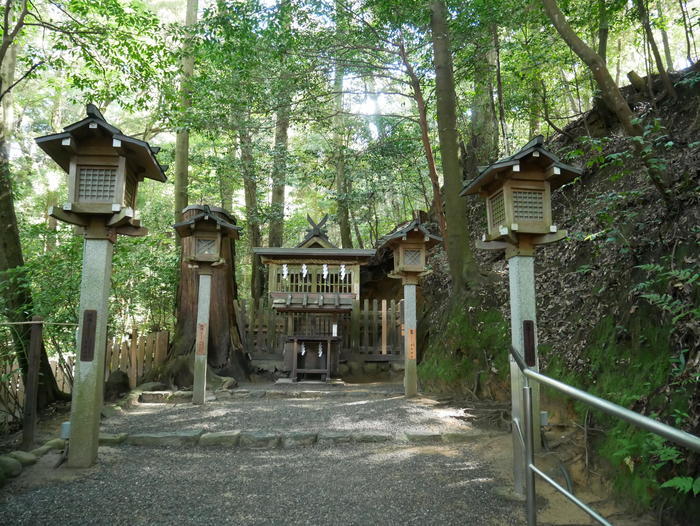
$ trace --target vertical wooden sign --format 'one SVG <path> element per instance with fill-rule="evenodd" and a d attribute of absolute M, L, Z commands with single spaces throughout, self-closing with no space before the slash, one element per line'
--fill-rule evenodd
<path fill-rule="evenodd" d="M 524 354 L 525 362 L 528 367 L 533 367 L 536 365 L 535 340 L 535 335 L 534 320 L 523 320 Z"/>
<path fill-rule="evenodd" d="M 408 329 L 408 360 L 417 360 L 416 343 L 416 329 Z"/>
<path fill-rule="evenodd" d="M 207 353 L 206 345 L 207 341 L 207 323 L 199 323 L 197 327 L 196 344 L 196 355 L 206 355 Z"/>
<path fill-rule="evenodd" d="M 96 334 L 97 310 L 84 310 L 83 323 L 81 329 L 81 335 L 80 358 L 81 361 L 89 362 L 93 361 L 94 357 Z"/>

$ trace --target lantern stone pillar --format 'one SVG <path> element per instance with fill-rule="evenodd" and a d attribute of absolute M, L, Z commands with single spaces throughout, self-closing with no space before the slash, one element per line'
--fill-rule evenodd
<path fill-rule="evenodd" d="M 36 138 L 37 145 L 52 158 L 67 175 L 68 200 L 60 207 L 49 207 L 49 217 L 77 226 L 77 231 L 84 235 L 83 260 L 77 345 L 77 359 L 72 392 L 71 415 L 67 465 L 76 468 L 91 467 L 96 461 L 99 442 L 99 428 L 103 399 L 107 328 L 109 316 L 108 303 L 111 287 L 113 245 L 118 235 L 141 237 L 148 233 L 142 226 L 135 207 L 138 184 L 146 178 L 164 182 L 167 167 L 160 165 L 156 158 L 159 149 L 152 147 L 144 141 L 124 135 L 121 131 L 107 122 L 97 107 L 88 103 L 85 118 L 64 128 L 63 132 Z"/>
<path fill-rule="evenodd" d="M 514 349 L 522 356 L 526 356 L 525 345 L 526 336 L 523 323 L 531 320 L 533 324 L 534 354 L 534 365 L 530 365 L 531 369 L 539 371 L 539 361 L 537 353 L 536 297 L 535 292 L 534 255 L 517 255 L 508 258 L 508 266 L 510 297 L 511 327 L 511 343 Z M 517 419 L 522 430 L 524 410 L 523 406 L 522 389 L 525 384 L 525 378 L 513 357 L 509 353 L 510 374 L 511 380 L 512 418 Z M 526 470 L 525 465 L 525 453 L 522 441 L 516 432 L 513 432 L 513 441 L 514 483 L 517 493 L 524 494 Z M 539 416 L 540 412 L 539 393 L 539 384 L 531 381 L 533 412 L 532 416 L 535 428 L 539 430 Z M 535 439 L 535 451 L 541 449 L 541 440 Z"/>
<path fill-rule="evenodd" d="M 581 169 L 562 163 L 557 156 L 543 147 L 544 137 L 538 136 L 513 155 L 484 168 L 477 177 L 465 185 L 460 195 L 479 195 L 486 200 L 487 232 L 476 246 L 485 250 L 504 250 L 508 263 L 511 311 L 511 345 L 531 370 L 538 370 L 534 258 L 536 246 L 557 242 L 565 238 L 567 234 L 552 223 L 551 192 L 583 174 Z M 513 430 L 514 492 L 525 496 L 526 461 L 524 447 L 524 407 L 522 394 L 526 379 L 509 352 Z M 539 431 L 540 423 L 539 384 L 532 382 L 532 413 L 530 421 L 535 423 L 535 448 L 540 449 Z"/>
<path fill-rule="evenodd" d="M 424 212 L 416 210 L 413 215 L 413 220 L 401 225 L 380 241 L 380 250 L 385 248 L 393 250 L 394 266 L 394 271 L 388 275 L 393 278 L 402 279 L 404 294 L 403 320 L 404 332 L 404 388 L 406 397 L 412 397 L 418 395 L 417 362 L 417 341 L 416 290 L 419 278 L 430 273 L 426 266 L 427 250 L 442 240 L 439 236 L 432 235 L 424 221 L 426 216 Z"/>
<path fill-rule="evenodd" d="M 406 397 L 412 397 L 418 395 L 417 362 L 417 340 L 416 336 L 417 330 L 416 303 L 416 297 L 417 279 L 404 277 L 403 281 L 404 297 L 404 346 L 405 350 L 404 357 L 404 388 Z"/>
<path fill-rule="evenodd" d="M 199 405 L 206 404 L 206 380 L 208 364 L 208 354 L 210 313 L 212 306 L 212 295 L 211 286 L 214 269 L 225 264 L 225 259 L 222 255 L 222 242 L 225 237 L 235 240 L 239 238 L 240 227 L 235 224 L 235 219 L 223 209 L 206 205 L 191 205 L 182 210 L 183 217 L 189 218 L 173 226 L 180 238 L 190 238 L 190 242 L 182 244 L 182 258 L 191 268 L 196 269 L 198 278 L 194 367 L 193 392 L 192 403 Z M 200 212 L 194 215 L 188 215 L 192 211 Z"/>
<path fill-rule="evenodd" d="M 107 326 L 109 314 L 108 303 L 111 287 L 113 240 L 109 238 L 107 230 L 102 226 L 104 237 L 86 237 L 84 241 L 79 317 L 79 326 L 77 339 L 78 359 L 76 363 L 72 393 L 70 438 L 67 467 L 84 468 L 92 466 L 96 461 L 99 442 L 99 428 L 103 398 Z"/>
<path fill-rule="evenodd" d="M 206 403 L 206 380 L 208 349 L 209 325 L 209 316 L 211 305 L 211 282 L 212 274 L 211 269 L 206 268 L 199 271 L 199 277 L 198 297 L 197 310 L 197 323 L 195 347 L 194 376 L 192 403 L 200 405 Z"/>

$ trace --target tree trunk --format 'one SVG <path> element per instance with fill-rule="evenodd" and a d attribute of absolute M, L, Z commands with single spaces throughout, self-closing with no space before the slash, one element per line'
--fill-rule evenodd
<path fill-rule="evenodd" d="M 579 57 L 587 64 L 593 75 L 601 92 L 603 99 L 610 110 L 615 114 L 622 125 L 627 135 L 643 138 L 633 142 L 633 147 L 643 162 L 650 180 L 660 194 L 668 208 L 672 208 L 673 200 L 668 191 L 666 182 L 667 172 L 654 158 L 654 147 L 643 136 L 641 127 L 633 122 L 634 115 L 622 95 L 619 89 L 612 79 L 609 72 L 598 55 L 577 36 L 566 20 L 555 0 L 542 0 L 547 14 L 564 40 Z"/>
<path fill-rule="evenodd" d="M 657 0 L 656 5 L 659 16 L 662 20 L 663 23 L 659 27 L 662 38 L 662 42 L 666 61 L 666 66 L 669 71 L 674 71 L 674 65 L 669 42 L 668 34 L 666 30 L 667 19 L 664 15 L 662 9 L 661 2 Z"/>
<path fill-rule="evenodd" d="M 2 297 L 0 314 L 12 323 L 25 323 L 31 321 L 33 310 L 32 298 L 27 272 L 25 268 L 16 214 L 15 213 L 9 152 L 9 139 L 12 127 L 12 107 L 11 94 L 7 92 L 0 105 L 0 292 Z M 38 408 L 42 408 L 58 399 L 68 399 L 59 390 L 49 363 L 46 351 L 42 344 L 39 376 L 38 399 Z M 24 379 L 28 369 L 27 355 L 29 347 L 30 325 L 15 325 L 12 330 L 14 350 Z M 7 50 L 0 71 L 0 91 L 14 82 L 16 58 L 16 49 L 14 45 Z"/>
<path fill-rule="evenodd" d="M 353 248 L 352 237 L 348 210 L 349 206 L 350 190 L 349 180 L 346 169 L 346 163 L 344 151 L 345 143 L 344 136 L 346 132 L 344 128 L 345 123 L 343 101 L 343 84 L 345 69 L 338 57 L 336 60 L 333 86 L 335 97 L 335 116 L 333 120 L 333 143 L 335 148 L 334 157 L 336 172 L 335 183 L 337 195 L 337 212 L 342 248 Z M 340 0 L 335 0 L 336 32 L 338 38 L 343 38 L 343 30 L 346 24 L 346 17 Z"/>
<path fill-rule="evenodd" d="M 271 214 L 268 243 L 269 247 L 281 247 L 283 243 L 285 203 L 285 191 L 288 149 L 288 130 L 290 122 L 290 98 L 287 91 L 279 97 L 276 120 L 273 157 L 273 163 L 271 175 L 272 182 L 271 189 Z M 286 86 L 281 89 L 286 90 Z"/>
<path fill-rule="evenodd" d="M 189 132 L 186 128 L 178 129 L 176 136 L 174 185 L 175 187 L 174 210 L 175 223 L 182 220 L 182 210 L 188 205 L 188 181 L 189 159 Z M 186 45 L 182 62 L 183 74 L 180 89 L 180 96 L 181 112 L 185 114 L 191 105 L 191 101 L 188 83 L 194 69 L 194 59 L 187 51 Z M 197 20 L 198 0 L 187 0 L 185 26 L 189 27 L 194 25 Z"/>
<path fill-rule="evenodd" d="M 601 92 L 603 100 L 607 106 L 616 116 L 623 127 L 627 135 L 634 136 L 642 134 L 640 127 L 632 122 L 634 115 L 611 76 L 603 61 L 573 30 L 558 6 L 555 0 L 542 0 L 545 11 L 562 38 L 567 44 L 589 68 Z"/>
<path fill-rule="evenodd" d="M 492 26 L 493 44 L 493 48 L 495 52 L 496 62 L 497 97 L 498 101 L 499 118 L 503 140 L 504 149 L 506 157 L 510 155 L 510 151 L 508 135 L 508 129 L 505 114 L 505 107 L 500 62 L 500 56 L 498 30 L 498 26 L 494 25 Z"/>
<path fill-rule="evenodd" d="M 244 185 L 244 193 L 247 221 L 248 238 L 251 251 L 251 297 L 256 303 L 262 296 L 264 285 L 263 267 L 259 256 L 253 254 L 252 247 L 262 247 L 262 240 L 257 197 L 257 187 L 256 172 L 254 162 L 252 139 L 250 131 L 242 126 L 238 131 L 240 146 L 240 155 Z"/>
<path fill-rule="evenodd" d="M 498 120 L 493 99 L 494 86 L 493 82 L 496 66 L 496 56 L 493 39 L 485 38 L 481 40 L 487 43 L 487 48 L 482 50 L 476 62 L 474 80 L 474 95 L 471 106 L 470 132 L 469 147 L 465 148 L 466 154 L 463 159 L 465 176 L 470 179 L 478 176 L 478 166 L 488 164 L 496 160 L 498 156 Z"/>
<path fill-rule="evenodd" d="M 334 81 L 335 103 L 336 114 L 334 118 L 334 145 L 335 149 L 334 156 L 336 176 L 335 177 L 335 184 L 337 195 L 337 208 L 338 222 L 340 231 L 342 248 L 353 248 L 349 216 L 349 188 L 344 149 L 344 137 L 345 131 L 343 127 L 344 120 L 343 115 L 343 88 L 344 68 L 337 63 Z"/>
<path fill-rule="evenodd" d="M 599 19 L 598 34 L 598 54 L 603 62 L 603 63 L 607 65 L 607 48 L 609 32 L 609 18 L 606 4 L 606 0 L 598 0 Z"/>
<path fill-rule="evenodd" d="M 291 101 L 291 93 L 290 76 L 286 56 L 289 50 L 285 47 L 279 51 L 279 61 L 280 71 L 276 96 L 277 105 L 272 168 L 271 175 L 270 218 L 269 222 L 268 247 L 282 247 L 284 239 L 285 202 L 285 192 L 288 152 L 288 132 L 290 123 Z M 278 5 L 280 24 L 284 33 L 291 30 L 290 0 L 279 0 Z"/>
<path fill-rule="evenodd" d="M 398 45 L 399 53 L 407 73 L 418 110 L 421 133 L 421 139 L 428 167 L 428 172 L 432 187 L 433 196 L 432 203 L 433 211 L 437 215 L 440 232 L 443 239 L 443 245 L 447 247 L 447 228 L 441 193 L 439 180 L 432 148 L 430 143 L 429 128 L 426 105 L 419 79 L 411 63 L 408 58 L 403 40 Z"/>
<path fill-rule="evenodd" d="M 531 139 L 536 136 L 540 133 L 540 114 L 538 96 L 537 90 L 537 86 L 534 86 L 532 94 L 529 101 L 529 121 L 528 119 L 529 127 L 529 138 Z"/>
<path fill-rule="evenodd" d="M 463 180 L 459 165 L 456 114 L 456 100 L 446 7 L 443 0 L 432 0 L 430 4 L 431 27 L 435 72 L 438 129 L 446 199 L 445 201 L 448 238 L 447 251 L 453 290 L 459 294 L 467 285 L 471 285 L 478 280 L 478 270 L 470 246 L 466 225 L 466 202 L 459 194 L 463 185 Z"/>
<path fill-rule="evenodd" d="M 686 57 L 689 65 L 693 63 L 692 54 L 693 56 L 692 49 L 694 46 L 694 38 L 692 30 L 692 24 L 687 13 L 685 4 L 684 0 L 678 0 L 678 2 L 682 16 L 682 19 L 684 28 L 684 32 L 686 43 Z M 693 41 L 693 45 L 691 47 L 691 40 Z"/>
<path fill-rule="evenodd" d="M 234 242 L 225 236 L 222 240 L 221 254 L 226 263 L 212 268 L 211 303 L 209 327 L 208 356 L 208 364 L 215 373 L 222 376 L 231 376 L 240 381 L 244 379 L 248 371 L 247 361 L 244 355 L 239 331 L 244 330 L 238 326 L 234 304 L 236 293 L 234 286 L 233 271 L 235 266 L 233 246 Z M 194 254 L 194 236 L 182 238 L 180 274 L 177 303 L 177 318 L 170 358 L 193 354 L 196 338 L 197 303 L 198 297 L 198 277 L 197 268 L 187 261 L 187 256 Z M 175 378 L 174 383 L 181 387 L 188 387 L 189 378 Z M 184 214 L 183 219 L 188 219 L 200 213 L 200 210 L 192 209 Z M 228 220 L 214 209 L 214 213 Z"/>
<path fill-rule="evenodd" d="M 639 17 L 647 37 L 648 42 L 650 46 L 664 87 L 668 95 L 674 99 L 676 99 L 677 95 L 674 87 L 668 75 L 656 42 L 650 23 L 647 8 L 646 10 L 645 0 L 635 0 L 635 2 Z"/>

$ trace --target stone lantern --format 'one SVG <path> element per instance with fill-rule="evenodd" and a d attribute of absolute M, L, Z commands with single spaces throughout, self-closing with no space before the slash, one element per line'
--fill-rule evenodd
<path fill-rule="evenodd" d="M 543 147 L 543 137 L 540 135 L 531 141 L 517 153 L 484 168 L 477 177 L 464 187 L 460 195 L 478 195 L 486 200 L 487 232 L 477 246 L 484 249 L 497 249 L 510 248 L 507 256 L 518 254 L 525 255 L 525 252 L 534 250 L 534 246 L 558 241 L 566 237 L 566 232 L 560 232 L 552 220 L 551 205 L 551 192 L 582 174 L 580 169 L 560 162 L 558 158 Z"/>
<path fill-rule="evenodd" d="M 536 246 L 563 240 L 568 233 L 558 229 L 552 220 L 551 205 L 551 192 L 583 174 L 581 169 L 563 163 L 552 153 L 543 147 L 543 136 L 538 136 L 513 155 L 484 168 L 476 178 L 465 185 L 460 195 L 478 195 L 486 200 L 487 232 L 475 246 L 485 250 L 504 250 L 508 265 L 510 294 L 512 347 L 521 355 L 528 367 L 538 370 L 534 260 Z M 524 377 L 511 355 L 510 367 L 513 421 L 514 475 L 515 491 L 525 495 L 525 451 L 517 430 L 522 423 L 524 414 L 522 392 L 525 385 Z M 539 422 L 539 385 L 532 386 L 533 422 Z"/>
<path fill-rule="evenodd" d="M 194 263 L 211 264 L 215 265 L 222 260 L 221 250 L 223 237 L 229 237 L 235 240 L 239 239 L 239 232 L 242 228 L 237 226 L 235 219 L 231 217 L 227 211 L 218 207 L 211 207 L 207 205 L 191 205 L 183 209 L 182 213 L 190 211 L 200 212 L 198 214 L 173 226 L 180 238 L 194 236 L 193 243 L 186 248 L 184 256 L 186 260 Z"/>
<path fill-rule="evenodd" d="M 87 117 L 64 128 L 63 132 L 37 138 L 36 142 L 68 175 L 68 197 L 63 207 L 50 207 L 49 215 L 57 219 L 78 226 L 78 232 L 84 234 L 84 244 L 77 345 L 78 353 L 72 395 L 68 465 L 77 468 L 89 467 L 95 463 L 98 449 L 100 416 L 102 411 L 108 312 L 108 301 L 111 285 L 113 246 L 117 235 L 144 236 L 148 232 L 141 225 L 135 209 L 138 184 L 146 178 L 164 182 L 166 166 L 161 166 L 156 158 L 157 150 L 144 141 L 125 135 L 118 129 L 108 123 L 94 105 L 87 104 Z"/>
<path fill-rule="evenodd" d="M 439 236 L 431 234 L 424 223 L 424 213 L 420 211 L 415 211 L 413 220 L 399 227 L 380 240 L 380 248 L 385 247 L 392 249 L 394 258 L 394 271 L 389 277 L 402 279 L 404 290 L 404 314 L 405 362 L 404 385 L 406 396 L 415 396 L 417 392 L 417 382 L 416 289 L 419 277 L 430 273 L 426 268 L 426 258 L 427 250 L 442 240 Z"/>
<path fill-rule="evenodd" d="M 193 238 L 193 242 L 183 244 L 183 258 L 198 269 L 198 290 L 193 395 L 193 404 L 204 404 L 206 400 L 206 379 L 209 331 L 209 315 L 211 307 L 211 291 L 212 267 L 223 264 L 225 260 L 221 255 L 222 237 L 228 237 L 234 240 L 238 239 L 241 228 L 235 224 L 235 220 L 224 209 L 205 205 L 191 205 L 182 210 L 183 216 L 189 216 L 188 212 L 197 214 L 172 226 L 181 238 Z"/>
<path fill-rule="evenodd" d="M 68 191 L 67 200 L 62 207 L 51 207 L 48 214 L 59 220 L 79 226 L 86 227 L 95 220 L 113 230 L 112 234 L 145 235 L 147 230 L 140 228 L 140 222 L 135 210 L 138 185 L 146 178 L 162 182 L 166 180 L 164 173 L 168 166 L 161 166 L 155 158 L 159 150 L 138 139 L 124 135 L 120 130 L 108 123 L 94 105 L 88 104 L 86 118 L 66 127 L 63 132 L 37 138 L 36 142 L 67 174 Z"/>

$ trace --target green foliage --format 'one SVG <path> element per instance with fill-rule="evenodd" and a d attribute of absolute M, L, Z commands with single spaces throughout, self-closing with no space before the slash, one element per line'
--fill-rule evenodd
<path fill-rule="evenodd" d="M 504 380 L 509 375 L 507 354 L 509 345 L 508 326 L 498 310 L 484 310 L 464 305 L 452 308 L 436 327 L 431 328 L 430 339 L 425 355 L 418 368 L 419 378 L 428 389 L 439 390 L 444 389 L 459 392 L 470 392 L 478 383 L 492 377 Z"/>
<path fill-rule="evenodd" d="M 638 284 L 631 290 L 671 317 L 670 323 L 675 326 L 682 320 L 689 318 L 700 321 L 700 308 L 697 303 L 698 293 L 698 285 L 700 281 L 700 267 L 695 265 L 684 268 L 676 268 L 662 264 L 645 264 L 637 267 L 647 273 L 648 279 Z M 670 258 L 666 257 L 663 261 L 668 262 Z"/>

